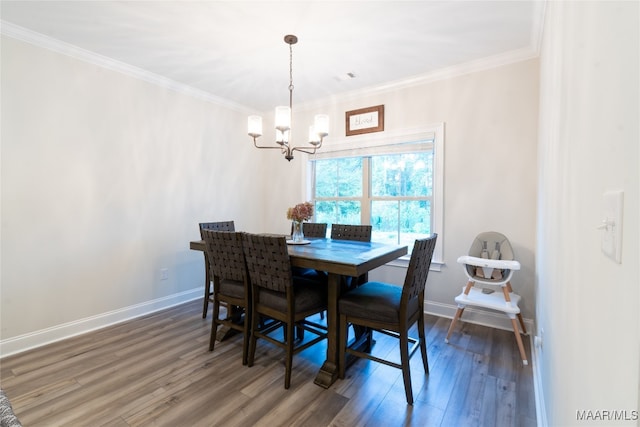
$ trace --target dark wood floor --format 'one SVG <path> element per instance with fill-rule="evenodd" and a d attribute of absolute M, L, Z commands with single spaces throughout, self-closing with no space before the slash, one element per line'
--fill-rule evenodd
<path fill-rule="evenodd" d="M 3 359 L 0 373 L 1 385 L 11 400 L 14 410 L 24 426 L 127 426 L 150 425 L 175 426 L 290 426 L 536 426 L 532 366 L 523 367 L 512 332 L 462 323 L 448 345 L 443 342 L 450 320 L 428 316 L 426 321 L 430 375 L 424 375 L 418 353 L 411 360 L 415 405 L 406 405 L 401 371 L 367 360 L 358 360 L 347 372 L 347 377 L 325 390 L 312 382 L 322 362 L 326 346 L 322 343 L 295 356 L 291 389 L 284 390 L 284 364 L 281 350 L 267 343 L 259 342 L 255 365 L 250 368 L 241 365 L 241 336 L 237 335 L 217 345 L 213 354 L 207 350 L 211 313 L 206 321 L 201 318 L 201 301 L 195 301 L 168 310 Z M 373 352 L 383 355 L 396 354 L 397 341 L 379 334 Z M 531 349 L 527 338 L 525 342 L 528 355 Z"/>

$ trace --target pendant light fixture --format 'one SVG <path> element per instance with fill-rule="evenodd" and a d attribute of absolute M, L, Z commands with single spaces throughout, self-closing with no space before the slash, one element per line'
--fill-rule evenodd
<path fill-rule="evenodd" d="M 262 116 L 253 115 L 248 117 L 248 135 L 253 138 L 254 146 L 260 149 L 280 149 L 282 153 L 288 161 L 293 160 L 293 151 L 298 151 L 313 155 L 321 146 L 324 138 L 328 135 L 329 121 L 328 115 L 324 114 L 315 115 L 314 124 L 309 127 L 309 137 L 308 146 L 292 146 L 290 137 L 291 129 L 292 100 L 293 94 L 293 77 L 292 46 L 297 43 L 298 39 L 295 35 L 285 35 L 284 40 L 289 46 L 290 55 L 289 90 L 289 106 L 276 106 L 275 113 L 276 145 L 268 146 L 259 146 L 256 141 L 262 134 Z"/>

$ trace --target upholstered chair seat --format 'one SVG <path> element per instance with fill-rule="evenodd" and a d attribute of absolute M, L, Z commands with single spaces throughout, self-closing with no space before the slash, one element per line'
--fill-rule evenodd
<path fill-rule="evenodd" d="M 339 301 L 339 312 L 350 316 L 362 318 L 388 323 L 400 323 L 400 306 L 402 294 L 402 286 L 398 286 L 380 282 L 368 282 L 366 286 L 359 287 L 345 294 Z M 419 308 L 418 299 L 413 299 L 409 301 L 407 309 L 407 316 L 411 317 L 415 315 Z"/>
<path fill-rule="evenodd" d="M 327 289 L 318 285 L 312 281 L 304 281 L 296 277 L 293 306 L 294 314 L 310 311 L 321 310 L 327 306 Z M 279 311 L 286 312 L 288 303 L 286 295 L 279 292 L 270 291 L 265 289 L 261 291 L 261 303 L 266 307 Z"/>
<path fill-rule="evenodd" d="M 231 280 L 221 280 L 220 287 L 220 293 L 232 297 L 243 298 L 245 293 L 245 289 L 244 282 Z"/>

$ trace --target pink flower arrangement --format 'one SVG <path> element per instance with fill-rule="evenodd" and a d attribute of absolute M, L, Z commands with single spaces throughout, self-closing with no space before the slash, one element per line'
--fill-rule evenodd
<path fill-rule="evenodd" d="M 305 202 L 296 205 L 296 206 L 287 209 L 287 219 L 301 222 L 306 221 L 312 218 L 313 214 L 313 204 L 309 202 Z"/>

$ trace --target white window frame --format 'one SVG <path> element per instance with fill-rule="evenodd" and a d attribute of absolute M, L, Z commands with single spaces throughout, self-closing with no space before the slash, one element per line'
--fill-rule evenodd
<path fill-rule="evenodd" d="M 439 234 L 432 262 L 431 270 L 439 271 L 444 263 L 443 251 L 444 243 L 443 223 L 444 215 L 444 135 L 444 123 L 437 123 L 418 128 L 406 129 L 393 132 L 387 132 L 373 133 L 341 138 L 329 137 L 319 152 L 310 156 L 308 161 L 340 157 L 374 155 L 401 152 L 401 144 L 427 140 L 433 141 L 433 161 L 432 228 L 432 232 Z M 313 170 L 307 162 L 303 168 L 307 184 L 306 193 L 309 200 L 313 199 Z M 389 264 L 407 266 L 409 257 L 403 257 Z"/>

